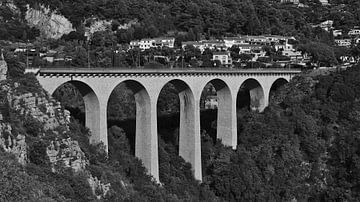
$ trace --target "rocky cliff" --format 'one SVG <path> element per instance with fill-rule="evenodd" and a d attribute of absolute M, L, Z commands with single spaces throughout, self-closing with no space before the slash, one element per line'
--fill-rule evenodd
<path fill-rule="evenodd" d="M 104 197 L 110 188 L 110 184 L 105 184 L 95 177 L 93 177 L 87 169 L 89 161 L 77 142 L 69 135 L 70 113 L 61 106 L 61 103 L 56 101 L 39 86 L 36 92 L 30 92 L 24 84 L 7 80 L 0 81 L 0 147 L 5 151 L 14 155 L 20 164 L 25 165 L 34 159 L 34 153 L 39 152 L 34 149 L 34 142 L 42 142 L 45 146 L 44 155 L 45 163 L 55 173 L 62 169 L 67 168 L 71 169 L 75 173 L 83 173 L 87 178 L 88 183 L 94 195 L 98 198 Z"/>
<path fill-rule="evenodd" d="M 72 24 L 68 19 L 61 15 L 56 13 L 56 11 L 52 11 L 48 8 L 41 6 L 40 5 L 38 9 L 30 8 L 29 5 L 26 13 L 25 18 L 31 27 L 35 27 L 40 30 L 41 35 L 46 38 L 50 38 L 57 39 L 61 37 L 62 35 L 67 34 L 74 30 Z"/>

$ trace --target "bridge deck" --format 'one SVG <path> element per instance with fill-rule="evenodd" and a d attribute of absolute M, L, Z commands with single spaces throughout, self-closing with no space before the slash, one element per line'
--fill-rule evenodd
<path fill-rule="evenodd" d="M 200 73 L 223 74 L 221 73 L 230 74 L 228 73 L 246 74 L 279 73 L 285 74 L 288 73 L 293 74 L 297 74 L 301 72 L 301 70 L 297 69 L 280 68 L 276 69 L 267 69 L 269 68 L 264 69 L 260 68 L 256 69 L 241 69 L 209 68 L 208 69 L 202 68 L 190 69 L 192 68 L 180 69 L 139 69 L 133 68 L 135 69 L 107 68 L 43 68 L 39 69 L 29 69 L 25 72 L 32 72 L 36 74 L 40 73 L 51 74 L 111 74 L 169 74 L 196 74 Z"/>

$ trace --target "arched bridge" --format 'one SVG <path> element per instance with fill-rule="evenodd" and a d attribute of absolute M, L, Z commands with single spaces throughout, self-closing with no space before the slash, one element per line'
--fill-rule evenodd
<path fill-rule="evenodd" d="M 246 70 L 232 69 L 134 69 L 94 69 L 47 68 L 36 71 L 36 75 L 43 88 L 51 94 L 63 84 L 69 82 L 79 89 L 83 97 L 85 105 L 86 126 L 91 130 L 91 143 L 103 142 L 107 147 L 108 143 L 107 128 L 107 107 L 109 98 L 115 87 L 124 82 L 133 91 L 136 104 L 136 122 L 135 155 L 140 158 L 150 174 L 159 182 L 158 152 L 157 105 L 158 96 L 165 84 L 170 83 L 176 87 L 179 93 L 180 105 L 179 150 L 179 155 L 192 164 L 194 175 L 196 179 L 202 180 L 201 165 L 200 112 L 200 97 L 205 85 L 211 82 L 217 91 L 218 106 L 217 129 L 217 138 L 222 140 L 223 144 L 236 148 L 237 140 L 236 99 L 239 88 L 248 88 L 250 95 L 252 108 L 262 111 L 268 105 L 270 89 L 275 85 L 288 81 L 301 71 L 288 69 L 250 69 Z"/>

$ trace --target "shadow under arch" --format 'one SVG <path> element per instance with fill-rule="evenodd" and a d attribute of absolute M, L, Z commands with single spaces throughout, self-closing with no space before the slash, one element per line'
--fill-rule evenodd
<path fill-rule="evenodd" d="M 284 78 L 279 78 L 275 80 L 271 86 L 270 90 L 270 94 L 269 98 L 271 98 L 274 93 L 283 86 L 288 83 L 288 82 L 289 81 Z"/>
<path fill-rule="evenodd" d="M 67 90 L 66 85 L 70 85 L 78 90 L 82 97 L 83 98 L 85 115 L 85 126 L 90 129 L 91 134 L 90 139 L 90 143 L 98 143 L 99 138 L 101 134 L 100 123 L 100 105 L 98 97 L 90 86 L 84 82 L 76 80 L 72 80 L 64 83 L 57 87 L 52 94 L 54 97 L 58 97 L 59 100 L 59 97 L 55 95 L 59 93 L 58 91 L 64 87 L 66 88 L 63 90 Z M 62 92 L 65 93 L 67 92 Z"/>
<path fill-rule="evenodd" d="M 112 91 L 110 97 L 108 101 L 108 107 L 112 107 L 109 104 L 112 96 L 117 88 L 123 84 L 125 84 L 126 88 L 130 90 L 133 94 L 135 102 L 135 109 L 129 109 L 135 111 L 135 147 L 131 146 L 134 150 L 135 156 L 139 158 L 143 161 L 144 165 L 146 165 L 146 161 L 150 161 L 146 157 L 147 150 L 143 148 L 146 143 L 146 139 L 149 134 L 151 130 L 151 106 L 150 97 L 148 92 L 146 88 L 140 82 L 133 80 L 126 80 L 120 82 Z M 127 102 L 131 102 L 129 99 Z"/>
<path fill-rule="evenodd" d="M 213 104 L 217 104 L 216 109 L 217 107 L 216 128 L 216 138 L 222 140 L 224 145 L 232 145 L 233 128 L 233 124 L 232 118 L 233 120 L 232 113 L 233 103 L 232 94 L 230 89 L 226 82 L 220 79 L 216 78 L 209 81 L 203 89 L 204 90 L 207 85 L 211 84 L 216 91 L 216 98 L 215 102 L 213 101 L 214 97 L 210 96 L 210 105 L 206 105 L 209 100 L 209 98 L 205 96 L 205 109 L 214 108 Z"/>
<path fill-rule="evenodd" d="M 242 108 L 247 107 L 247 109 L 256 111 L 260 111 L 260 112 L 264 110 L 266 106 L 264 90 L 260 83 L 256 79 L 250 78 L 249 78 L 242 83 L 240 89 L 238 90 L 237 101 L 237 106 L 238 108 Z"/>
<path fill-rule="evenodd" d="M 166 83 L 161 89 L 162 91 L 166 85 L 170 83 L 174 86 L 178 94 L 179 98 L 179 111 L 180 115 L 179 124 L 179 135 L 178 139 L 179 145 L 179 155 L 187 162 L 191 163 L 195 178 L 201 180 L 202 177 L 201 172 L 201 158 L 200 135 L 200 112 L 198 104 L 196 102 L 194 94 L 190 86 L 185 81 L 178 79 L 174 79 Z M 156 101 L 159 103 L 160 94 Z"/>

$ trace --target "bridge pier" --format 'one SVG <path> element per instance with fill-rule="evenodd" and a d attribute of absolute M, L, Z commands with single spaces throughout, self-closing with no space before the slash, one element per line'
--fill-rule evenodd
<path fill-rule="evenodd" d="M 193 94 L 189 88 L 187 88 L 179 93 L 180 105 L 180 117 L 179 140 L 179 155 L 187 162 L 191 164 L 195 179 L 202 181 L 201 155 L 201 148 L 200 125 L 200 111 L 199 100 L 195 100 Z"/>
<path fill-rule="evenodd" d="M 234 149 L 236 149 L 237 142 L 236 109 L 236 97 L 231 94 L 229 87 L 225 84 L 221 83 L 221 84 L 214 83 L 213 85 L 217 91 L 218 108 L 217 121 L 217 138 L 220 139 L 225 146 L 230 146 Z"/>
<path fill-rule="evenodd" d="M 108 150 L 107 117 L 107 101 L 102 101 L 100 100 L 98 101 L 95 95 L 96 94 L 91 93 L 83 97 L 84 102 L 85 106 L 85 126 L 90 129 L 90 131 L 91 135 L 89 139 L 91 144 L 103 143 L 105 151 L 107 152 Z"/>
<path fill-rule="evenodd" d="M 156 99 L 151 99 L 144 87 L 134 94 L 136 105 L 136 125 L 135 148 L 135 156 L 139 158 L 142 162 L 144 166 L 147 170 L 148 174 L 152 175 L 155 181 L 159 182 L 158 153 L 157 114 L 157 105 Z"/>

